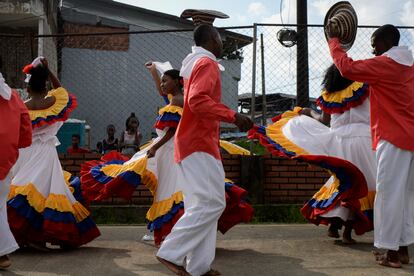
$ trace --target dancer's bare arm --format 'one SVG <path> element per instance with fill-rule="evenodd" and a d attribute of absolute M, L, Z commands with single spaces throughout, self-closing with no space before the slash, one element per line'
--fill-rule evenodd
<path fill-rule="evenodd" d="M 161 89 L 161 81 L 160 76 L 159 76 L 155 66 L 152 62 L 153 61 L 148 61 L 150 62 L 145 63 L 146 68 L 149 70 L 153 79 L 158 92 L 160 96 L 165 96 Z"/>
<path fill-rule="evenodd" d="M 147 155 L 150 158 L 155 156 L 157 150 L 166 143 L 173 137 L 174 137 L 176 130 L 175 128 L 170 128 L 166 131 L 168 132 L 155 144 L 148 150 Z"/>
<path fill-rule="evenodd" d="M 43 58 L 41 61 L 44 67 L 48 70 L 49 74 L 49 79 L 52 85 L 53 90 L 54 89 L 58 89 L 57 88 L 61 87 L 61 84 L 59 80 L 50 69 L 48 65 L 48 62 L 46 58 Z"/>

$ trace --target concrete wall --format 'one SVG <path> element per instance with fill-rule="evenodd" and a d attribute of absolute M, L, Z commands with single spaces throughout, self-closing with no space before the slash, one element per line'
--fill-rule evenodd
<path fill-rule="evenodd" d="M 34 15 L 39 16 L 43 14 L 44 14 L 44 8 L 43 1 L 41 0 L 4 0 L 0 2 L 0 14 L 4 14 L 5 17 L 12 15 L 16 16 L 17 15 Z"/>
<path fill-rule="evenodd" d="M 57 74 L 58 65 L 57 38 L 39 38 L 36 40 L 38 48 L 38 55 L 46 57 L 48 60 L 50 70 L 56 74 Z M 49 23 L 49 21 L 45 18 L 41 18 L 39 21 L 39 35 L 48 35 L 53 34 L 53 27 Z"/>
<path fill-rule="evenodd" d="M 0 2 L 0 33 L 4 34 L 0 37 L 0 70 L 5 76 L 7 82 L 14 88 L 23 88 L 25 75 L 21 71 L 25 64 L 30 63 L 33 58 L 39 55 L 45 55 L 49 60 L 50 68 L 56 72 L 57 70 L 57 54 L 56 41 L 53 39 L 32 39 L 35 35 L 51 34 L 56 33 L 57 17 L 57 9 L 58 1 L 34 0 L 7 0 Z M 21 35 L 17 38 L 15 35 Z"/>

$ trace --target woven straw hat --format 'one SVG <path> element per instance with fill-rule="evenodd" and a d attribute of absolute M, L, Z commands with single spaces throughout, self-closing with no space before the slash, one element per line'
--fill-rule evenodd
<path fill-rule="evenodd" d="M 347 1 L 342 1 L 335 4 L 330 8 L 325 17 L 324 22 L 324 26 L 328 26 L 327 25 L 329 21 L 335 22 L 339 29 L 339 35 L 338 37 L 342 48 L 347 51 L 351 48 L 355 40 L 357 31 L 358 22 L 356 13 L 354 9 L 351 4 Z M 329 39 L 325 31 L 325 36 L 327 40 Z"/>
<path fill-rule="evenodd" d="M 195 25 L 199 25 L 203 24 L 212 25 L 215 19 L 215 18 L 219 18 L 224 19 L 229 18 L 229 16 L 221 12 L 213 10 L 193 9 L 187 9 L 182 12 L 181 17 L 182 18 L 192 18 Z"/>

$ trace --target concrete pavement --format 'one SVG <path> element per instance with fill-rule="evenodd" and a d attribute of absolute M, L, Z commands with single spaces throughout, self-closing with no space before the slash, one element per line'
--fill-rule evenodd
<path fill-rule="evenodd" d="M 355 237 L 359 243 L 352 246 L 345 246 L 339 241 L 326 237 L 326 227 L 301 224 L 273 224 L 271 225 L 245 225 L 237 226 L 224 236 L 219 234 L 216 257 L 213 267 L 219 270 L 224 275 L 324 275 L 414 275 L 414 261 L 402 269 L 395 269 L 387 268 L 376 265 L 372 253 L 372 233 L 359 237 Z M 145 226 L 100 226 L 102 236 L 88 245 L 72 251 L 62 251 L 42 252 L 30 250 L 21 250 L 12 255 L 13 266 L 7 271 L 0 271 L 0 275 L 102 275 L 106 276 L 119 275 L 165 276 L 170 275 L 169 271 L 159 264 L 155 258 L 156 249 L 152 244 L 139 241 L 146 232 Z M 410 248 L 410 254 L 414 257 L 414 248 Z"/>

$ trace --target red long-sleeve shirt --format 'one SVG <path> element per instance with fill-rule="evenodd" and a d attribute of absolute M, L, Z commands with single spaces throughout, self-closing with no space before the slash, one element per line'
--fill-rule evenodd
<path fill-rule="evenodd" d="M 32 130 L 31 121 L 26 107 L 19 97 L 16 92 L 12 92 L 11 100 L 6 100 L 2 97 L 0 97 L 0 168 L 0 180 L 5 178 L 16 161 L 18 157 L 18 149 L 30 146 L 32 141 Z"/>
<path fill-rule="evenodd" d="M 371 123 L 371 130 L 373 149 L 375 149 L 380 140 L 385 140 L 404 150 L 414 151 L 414 66 L 406 66 L 398 63 L 386 56 L 379 56 L 364 60 L 359 60 L 355 61 L 348 57 L 346 53 L 341 47 L 338 38 L 329 39 L 329 46 L 332 57 L 336 66 L 344 77 L 356 81 L 368 83 L 370 85 Z"/>
<path fill-rule="evenodd" d="M 189 80 L 185 82 L 184 101 L 184 105 L 182 117 L 176 132 L 175 141 L 175 161 L 179 162 L 194 152 L 205 152 L 220 160 L 219 141 L 219 133 L 220 121 L 231 123 L 235 122 L 235 114 L 237 113 L 221 103 L 221 80 L 220 73 L 217 62 L 207 57 L 203 57 L 198 60 L 194 66 Z"/>

